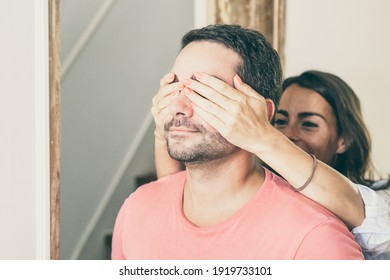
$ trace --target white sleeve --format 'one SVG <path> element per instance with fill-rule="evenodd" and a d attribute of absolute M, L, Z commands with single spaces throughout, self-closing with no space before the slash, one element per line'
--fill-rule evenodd
<path fill-rule="evenodd" d="M 378 193 L 383 191 L 376 192 L 365 186 L 356 184 L 364 202 L 365 206 L 365 218 L 362 224 L 351 231 L 355 237 L 356 242 L 361 246 L 364 254 L 369 257 L 374 257 L 384 253 L 390 253 L 390 200 L 386 203 L 384 199 L 390 199 L 390 196 L 388 193 L 378 195 Z M 384 190 L 387 192 L 390 190 Z"/>

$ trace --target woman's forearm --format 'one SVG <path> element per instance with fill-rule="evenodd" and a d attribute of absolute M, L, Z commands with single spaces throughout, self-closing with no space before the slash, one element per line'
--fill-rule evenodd
<path fill-rule="evenodd" d="M 305 189 L 301 191 L 302 194 L 320 204 L 332 212 L 337 216 L 351 229 L 362 224 L 365 217 L 364 204 L 357 187 L 347 178 L 332 168 L 318 160 L 318 165 L 315 171 L 312 179 Z M 283 177 L 295 188 L 301 187 L 309 177 L 312 171 L 313 165 L 313 161 L 312 157 L 297 146 L 281 133 L 272 127 L 266 135 L 270 136 L 268 143 L 271 143 L 267 149 L 262 148 L 262 150 L 256 153 L 258 157 Z"/>

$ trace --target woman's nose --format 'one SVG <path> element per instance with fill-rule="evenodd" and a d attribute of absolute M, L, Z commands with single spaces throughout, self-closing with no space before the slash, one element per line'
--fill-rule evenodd
<path fill-rule="evenodd" d="M 173 117 L 181 116 L 190 117 L 193 115 L 193 109 L 190 101 L 183 92 L 180 92 L 172 101 L 170 105 L 169 106 L 170 112 Z"/>
<path fill-rule="evenodd" d="M 294 142 L 298 140 L 299 136 L 298 135 L 297 129 L 294 125 L 288 124 L 283 128 L 282 133 L 292 141 Z"/>

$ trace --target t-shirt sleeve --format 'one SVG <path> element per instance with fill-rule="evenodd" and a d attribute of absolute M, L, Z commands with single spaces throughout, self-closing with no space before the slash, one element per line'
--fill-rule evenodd
<path fill-rule="evenodd" d="M 123 229 L 125 220 L 126 212 L 126 200 L 125 202 L 118 213 L 115 223 L 114 228 L 112 242 L 112 246 L 111 259 L 114 260 L 124 260 L 125 258 L 123 254 L 122 248 L 123 236 Z"/>
<path fill-rule="evenodd" d="M 294 259 L 307 260 L 360 260 L 364 259 L 363 255 L 359 246 L 354 240 L 351 234 L 344 225 L 336 220 L 329 219 L 314 227 L 305 237 L 299 247 L 296 255 Z"/>

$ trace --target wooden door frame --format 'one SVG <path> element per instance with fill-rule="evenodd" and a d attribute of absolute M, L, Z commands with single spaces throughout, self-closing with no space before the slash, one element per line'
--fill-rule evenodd
<path fill-rule="evenodd" d="M 201 15 L 195 17 L 197 27 L 210 24 L 236 24 L 259 31 L 264 35 L 278 53 L 280 58 L 282 67 L 284 68 L 285 57 L 284 53 L 285 37 L 285 18 L 286 0 L 201 0 L 196 0 L 200 2 L 195 7 Z"/>
<path fill-rule="evenodd" d="M 60 125 L 61 121 L 60 116 L 60 21 L 59 12 L 60 0 L 48 0 L 49 42 L 49 103 L 50 137 L 50 259 L 59 259 L 59 227 L 60 215 L 59 211 L 60 205 Z"/>

